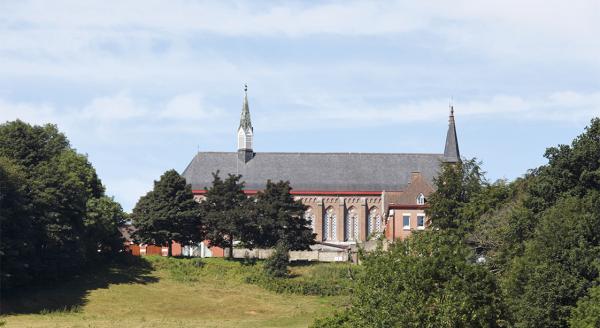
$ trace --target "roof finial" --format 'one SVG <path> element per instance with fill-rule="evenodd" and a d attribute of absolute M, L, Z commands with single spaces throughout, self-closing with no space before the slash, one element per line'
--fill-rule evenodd
<path fill-rule="evenodd" d="M 453 97 L 451 97 L 449 103 L 450 112 L 450 116 L 453 117 L 454 115 L 453 101 Z"/>
<path fill-rule="evenodd" d="M 244 84 L 244 90 L 246 94 L 247 92 L 247 88 L 248 90 L 247 85 L 248 84 Z"/>

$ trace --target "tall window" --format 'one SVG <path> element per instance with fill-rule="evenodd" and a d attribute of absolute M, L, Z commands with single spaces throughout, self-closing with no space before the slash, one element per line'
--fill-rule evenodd
<path fill-rule="evenodd" d="M 410 213 L 404 213 L 403 216 L 403 229 L 406 230 L 410 230 Z"/>
<path fill-rule="evenodd" d="M 345 219 L 344 230 L 344 241 L 355 241 L 359 240 L 359 225 L 358 214 L 356 208 L 352 207 L 347 210 Z"/>
<path fill-rule="evenodd" d="M 421 192 L 417 197 L 417 204 L 420 205 L 424 205 L 425 203 L 425 198 L 423 194 Z"/>
<path fill-rule="evenodd" d="M 305 212 L 304 215 L 304 219 L 308 221 L 313 232 L 314 234 L 315 230 L 315 216 L 313 212 L 312 207 L 308 207 Z"/>
<path fill-rule="evenodd" d="M 379 211 L 377 207 L 372 207 L 369 212 L 369 214 L 367 222 L 367 235 L 370 239 L 371 237 L 375 238 L 379 237 L 380 233 L 382 232 L 381 229 L 381 217 L 379 213 Z"/>
<path fill-rule="evenodd" d="M 323 225 L 323 240 L 329 241 L 338 239 L 337 238 L 336 216 L 333 207 L 329 206 L 326 210 Z"/>
<path fill-rule="evenodd" d="M 419 230 L 423 230 L 425 227 L 425 215 L 423 214 L 418 214 L 417 217 L 417 229 Z"/>

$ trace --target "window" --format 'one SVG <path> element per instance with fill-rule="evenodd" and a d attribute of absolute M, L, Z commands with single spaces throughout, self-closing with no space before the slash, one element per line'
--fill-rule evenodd
<path fill-rule="evenodd" d="M 418 214 L 417 217 L 417 229 L 419 230 L 423 230 L 425 227 L 425 216 L 422 214 Z"/>
<path fill-rule="evenodd" d="M 315 230 L 315 217 L 313 212 L 312 207 L 308 207 L 304 214 L 304 219 L 308 221 L 313 232 L 314 234 Z"/>
<path fill-rule="evenodd" d="M 417 205 L 424 205 L 425 203 L 425 198 L 423 194 L 421 192 L 417 197 Z"/>
<path fill-rule="evenodd" d="M 404 213 L 403 216 L 403 229 L 406 230 L 410 230 L 410 213 Z"/>
<path fill-rule="evenodd" d="M 359 240 L 359 230 L 358 215 L 356 210 L 353 206 L 346 212 L 345 225 L 345 229 L 344 233 L 345 241 L 355 241 Z"/>
<path fill-rule="evenodd" d="M 367 237 L 370 238 L 378 238 L 381 232 L 381 217 L 378 212 L 378 208 L 376 207 L 372 207 L 369 212 L 368 220 L 367 225 Z"/>
<path fill-rule="evenodd" d="M 323 225 L 323 240 L 325 240 L 329 241 L 337 239 L 337 238 L 336 216 L 333 207 L 328 207 L 326 211 L 324 220 Z"/>

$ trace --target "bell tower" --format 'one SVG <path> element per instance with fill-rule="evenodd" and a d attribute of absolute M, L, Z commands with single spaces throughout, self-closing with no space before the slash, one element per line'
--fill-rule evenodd
<path fill-rule="evenodd" d="M 244 85 L 244 90 L 245 94 L 241 113 L 240 124 L 237 131 L 238 153 L 238 159 L 243 162 L 246 163 L 251 160 L 254 156 L 253 147 L 253 128 L 251 122 L 247 93 L 247 85 Z"/>

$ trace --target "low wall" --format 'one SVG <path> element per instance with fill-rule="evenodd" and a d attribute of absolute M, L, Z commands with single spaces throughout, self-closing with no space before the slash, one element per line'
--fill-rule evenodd
<path fill-rule="evenodd" d="M 290 261 L 309 261 L 332 262 L 346 262 L 350 260 L 350 257 L 348 252 L 344 250 L 336 251 L 322 251 L 316 250 L 314 251 L 290 251 L 289 253 Z M 275 249 L 247 249 L 233 248 L 233 258 L 249 258 L 266 259 L 272 255 Z M 227 249 L 225 253 L 229 253 Z"/>

